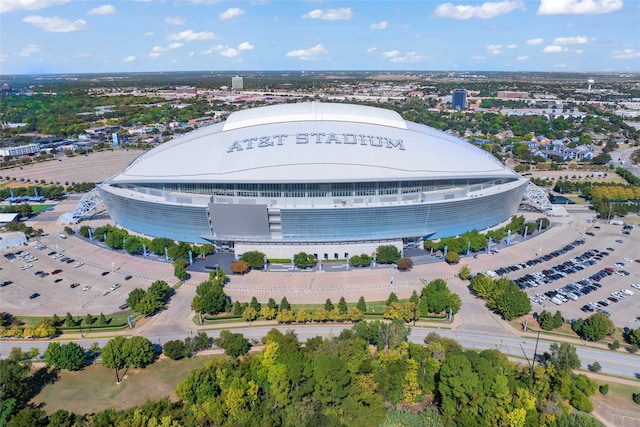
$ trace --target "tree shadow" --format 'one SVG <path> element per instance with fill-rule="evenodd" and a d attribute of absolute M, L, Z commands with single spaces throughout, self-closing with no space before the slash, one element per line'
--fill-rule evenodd
<path fill-rule="evenodd" d="M 28 380 L 29 388 L 29 398 L 32 399 L 41 392 L 43 388 L 50 384 L 52 384 L 59 380 L 58 369 L 51 369 L 45 366 L 41 368 L 36 371 L 30 376 Z"/>

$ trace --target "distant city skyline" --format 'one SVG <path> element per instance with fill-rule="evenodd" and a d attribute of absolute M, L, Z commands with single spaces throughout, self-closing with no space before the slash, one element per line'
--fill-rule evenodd
<path fill-rule="evenodd" d="M 229 70 L 266 71 L 290 70 L 489 71 L 611 72 L 640 72 L 640 2 L 628 0 L 590 0 L 422 1 L 291 1 L 149 0 L 87 1 L 65 0 L 1 0 L 0 5 L 0 74 L 23 74 Z"/>

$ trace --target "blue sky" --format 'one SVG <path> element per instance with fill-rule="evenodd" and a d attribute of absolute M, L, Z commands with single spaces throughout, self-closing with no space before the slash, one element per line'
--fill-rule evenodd
<path fill-rule="evenodd" d="M 211 70 L 369 70 L 540 71 L 594 72 L 603 71 L 640 72 L 640 0 L 514 0 L 481 2 L 471 1 L 292 1 L 270 0 L 236 1 L 202 0 L 119 0 L 93 1 L 60 0 L 0 0 L 0 74 L 171 71 Z"/>

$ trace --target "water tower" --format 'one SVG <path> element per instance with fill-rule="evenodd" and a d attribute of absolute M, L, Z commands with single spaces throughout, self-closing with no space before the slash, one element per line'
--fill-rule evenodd
<path fill-rule="evenodd" d="M 591 91 L 591 87 L 594 82 L 594 80 L 592 79 L 588 79 L 588 91 Z"/>

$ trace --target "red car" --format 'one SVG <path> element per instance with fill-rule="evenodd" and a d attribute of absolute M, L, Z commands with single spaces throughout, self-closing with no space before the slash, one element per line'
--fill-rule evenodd
<path fill-rule="evenodd" d="M 52 270 L 51 274 L 54 275 L 61 273 L 62 271 L 61 269 L 57 269 L 53 271 Z"/>
<path fill-rule="evenodd" d="M 70 288 L 75 288 L 79 286 L 81 284 L 77 283 L 72 283 L 70 286 Z"/>

